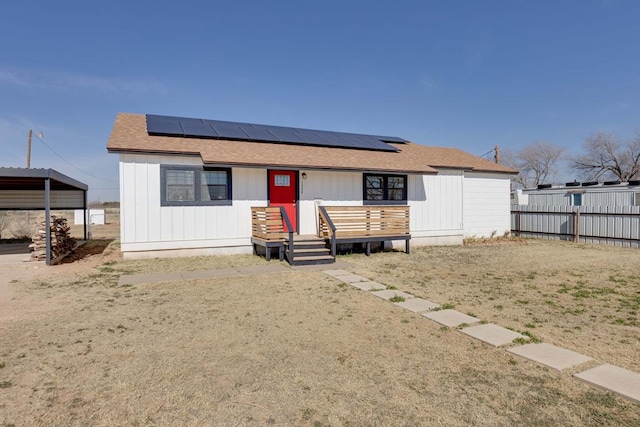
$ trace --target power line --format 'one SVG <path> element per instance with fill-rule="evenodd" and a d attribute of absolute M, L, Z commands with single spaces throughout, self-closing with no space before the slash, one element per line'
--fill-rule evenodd
<path fill-rule="evenodd" d="M 491 155 L 491 159 L 493 160 L 497 163 L 499 163 L 499 148 L 497 144 L 494 148 L 487 152 L 479 156 L 479 157 L 489 159 L 488 155 Z"/>
<path fill-rule="evenodd" d="M 491 149 L 491 150 L 479 156 L 480 157 L 485 158 L 487 155 L 492 154 L 495 152 L 495 149 Z"/>
<path fill-rule="evenodd" d="M 74 165 L 59 154 L 54 150 L 37 134 L 33 134 L 37 139 L 59 158 L 75 169 L 87 175 L 100 180 L 117 182 L 119 180 L 115 179 L 112 179 L 100 177 L 87 172 L 81 169 Z"/>

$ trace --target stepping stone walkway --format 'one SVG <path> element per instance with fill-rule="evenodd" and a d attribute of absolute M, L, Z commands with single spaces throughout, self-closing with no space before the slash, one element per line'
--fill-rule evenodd
<path fill-rule="evenodd" d="M 356 288 L 360 289 L 364 291 L 368 291 L 383 290 L 387 288 L 386 286 L 381 284 L 377 282 L 370 281 L 368 282 L 360 282 L 350 283 L 350 285 Z"/>
<path fill-rule="evenodd" d="M 328 275 L 335 277 L 350 275 L 353 275 L 353 273 L 346 270 L 324 270 L 323 272 Z"/>
<path fill-rule="evenodd" d="M 398 290 L 392 290 L 386 289 L 388 290 L 384 290 L 372 292 L 372 295 L 374 295 L 380 298 L 387 300 L 389 300 L 397 296 L 397 297 L 401 297 L 407 299 L 416 298 L 412 295 Z"/>
<path fill-rule="evenodd" d="M 351 283 L 366 282 L 370 280 L 358 275 L 351 274 L 349 275 L 337 276 L 333 276 L 337 279 L 346 283 L 353 284 Z"/>
<path fill-rule="evenodd" d="M 345 270 L 325 270 L 324 273 L 361 290 L 369 291 L 377 297 L 387 300 L 397 296 L 402 297 L 406 300 L 394 304 L 448 327 L 455 327 L 465 324 L 478 323 L 479 319 L 451 309 L 435 311 L 441 306 L 432 302 L 398 290 L 386 289 L 386 286 Z M 612 365 L 606 364 L 575 374 L 575 377 L 592 385 L 617 394 L 640 404 L 640 374 Z M 549 344 L 541 343 L 532 343 L 509 348 L 507 352 L 560 371 L 590 361 L 590 357 Z M 516 338 L 527 339 L 524 335 L 494 324 L 484 324 L 462 328 L 458 330 L 466 335 L 496 347 L 511 345 Z"/>
<path fill-rule="evenodd" d="M 584 363 L 588 361 L 593 360 L 590 357 L 546 343 L 532 343 L 508 349 L 506 351 L 520 356 L 524 358 L 555 369 L 561 370 Z"/>
<path fill-rule="evenodd" d="M 609 364 L 605 364 L 574 375 L 577 378 L 595 386 L 618 394 L 637 403 L 640 403 L 640 374 Z"/>
<path fill-rule="evenodd" d="M 498 347 L 512 343 L 514 339 L 521 338 L 525 339 L 525 336 L 521 334 L 494 324 L 482 324 L 484 325 L 473 326 L 459 330 L 463 333 L 469 336 L 491 345 Z"/>
<path fill-rule="evenodd" d="M 408 310 L 417 313 L 435 309 L 440 307 L 440 305 L 421 298 L 417 298 L 413 297 L 402 302 L 397 302 L 395 304 Z"/>
<path fill-rule="evenodd" d="M 481 320 L 474 317 L 457 311 L 452 309 L 444 309 L 446 310 L 435 311 L 424 313 L 421 315 L 440 324 L 450 327 L 456 327 L 463 324 L 472 324 L 477 323 Z"/>

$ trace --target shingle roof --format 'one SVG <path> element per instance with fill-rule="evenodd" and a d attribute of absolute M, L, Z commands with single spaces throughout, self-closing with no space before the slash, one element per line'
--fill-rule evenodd
<path fill-rule="evenodd" d="M 398 144 L 390 144 L 399 149 L 399 152 L 387 152 L 325 147 L 292 145 L 211 139 L 191 138 L 164 136 L 150 136 L 147 132 L 145 115 L 125 113 L 118 113 L 107 146 L 109 152 L 154 153 L 186 154 L 199 155 L 205 164 L 255 166 L 267 166 L 271 167 L 373 171 L 436 174 L 438 168 L 451 168 L 503 173 L 515 173 L 516 171 L 454 148 L 430 147 L 412 143 Z"/>

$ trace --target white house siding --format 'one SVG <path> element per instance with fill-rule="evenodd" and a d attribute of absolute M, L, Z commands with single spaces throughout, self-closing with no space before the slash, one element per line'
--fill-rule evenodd
<path fill-rule="evenodd" d="M 4 190 L 0 190 L 0 209 L 12 210 L 33 209 L 44 209 L 45 197 L 45 190 L 26 190 L 22 191 Z M 64 209 L 73 208 L 84 205 L 84 191 L 72 191 L 50 190 L 50 207 L 53 209 Z"/>
<path fill-rule="evenodd" d="M 463 184 L 463 216 L 465 237 L 490 237 L 494 235 L 500 236 L 510 231 L 510 176 L 502 174 L 493 174 L 473 172 L 465 172 Z"/>
<path fill-rule="evenodd" d="M 408 175 L 408 204 L 410 208 L 410 225 L 413 246 L 429 244 L 459 244 L 462 240 L 462 172 L 443 171 L 440 175 Z M 361 206 L 363 202 L 363 172 L 350 172 L 301 170 L 299 186 L 300 202 L 299 201 L 300 234 L 317 234 L 317 205 L 334 206 Z M 306 174 L 307 179 L 302 179 L 302 173 Z"/>
<path fill-rule="evenodd" d="M 306 170 L 301 170 L 299 181 L 299 234 L 317 234 L 317 204 L 328 206 L 361 206 L 363 198 L 363 174 L 358 172 L 349 172 Z M 302 180 L 302 173 L 306 174 L 307 178 Z"/>
<path fill-rule="evenodd" d="M 160 165 L 203 165 L 199 156 L 185 156 L 120 154 L 121 248 L 126 259 L 156 256 L 201 255 L 221 253 L 251 253 L 251 206 L 267 206 L 267 168 L 232 168 L 233 206 L 161 206 Z M 458 170 L 440 170 L 438 175 L 408 175 L 408 203 L 410 207 L 412 246 L 432 244 L 461 244 L 464 235 L 489 235 L 494 231 L 501 233 L 510 230 L 509 205 L 509 178 L 501 175 L 466 174 Z M 350 206 L 363 204 L 363 172 L 299 170 L 299 234 L 315 234 L 317 230 L 317 204 Z"/>
<path fill-rule="evenodd" d="M 463 202 L 462 193 L 463 177 L 462 172 L 442 170 L 436 175 L 409 175 L 408 197 L 411 219 L 412 246 L 440 244 L 461 244 L 463 237 L 463 221 L 462 212 Z"/>
<path fill-rule="evenodd" d="M 251 206 L 266 206 L 267 190 L 267 177 L 265 169 L 232 168 L 232 185 L 234 201 L 231 206 L 161 206 L 160 165 L 203 165 L 199 157 L 121 154 L 120 158 L 121 206 L 121 247 L 126 259 L 154 256 L 199 255 L 222 253 L 250 253 L 251 219 Z"/>

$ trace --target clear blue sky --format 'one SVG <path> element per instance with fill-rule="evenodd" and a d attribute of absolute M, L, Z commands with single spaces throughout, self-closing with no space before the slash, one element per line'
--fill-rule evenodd
<path fill-rule="evenodd" d="M 598 130 L 611 131 L 628 140 L 640 126 L 640 0 L 583 0 L 331 1 L 132 1 L 21 1 L 4 2 L 0 16 L 0 167 L 25 167 L 27 130 L 44 131 L 44 140 L 65 162 L 34 137 L 31 161 L 32 167 L 51 167 L 90 185 L 89 200 L 118 200 L 117 155 L 106 153 L 106 142 L 117 112 L 150 113 L 399 136 L 421 144 L 456 147 L 481 156 L 496 145 L 514 150 L 536 141 L 552 142 L 578 152 L 586 136 Z"/>

